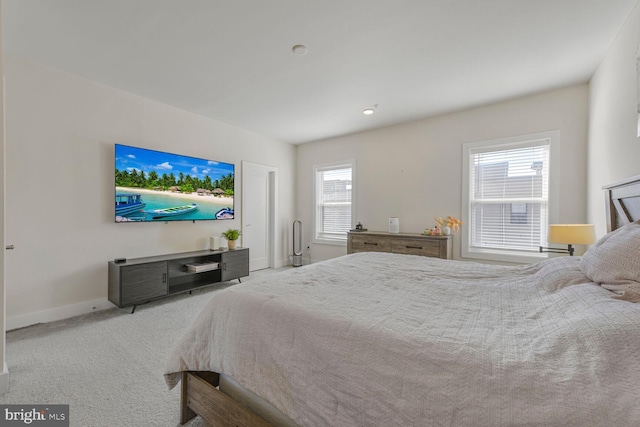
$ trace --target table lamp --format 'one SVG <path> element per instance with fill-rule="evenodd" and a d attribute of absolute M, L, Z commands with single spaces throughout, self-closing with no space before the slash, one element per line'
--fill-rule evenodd
<path fill-rule="evenodd" d="M 574 249 L 572 245 L 587 245 L 595 243 L 595 230 L 593 224 L 549 224 L 548 241 L 549 243 L 568 244 L 568 249 L 548 248 L 540 247 L 540 252 L 567 253 L 572 257 L 574 253 Z"/>

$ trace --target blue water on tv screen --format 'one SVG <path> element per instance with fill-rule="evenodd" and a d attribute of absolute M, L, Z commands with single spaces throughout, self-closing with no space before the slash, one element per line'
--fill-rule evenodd
<path fill-rule="evenodd" d="M 186 156 L 124 145 L 115 144 L 115 222 L 140 222 L 214 220 L 234 219 L 234 164 Z"/>

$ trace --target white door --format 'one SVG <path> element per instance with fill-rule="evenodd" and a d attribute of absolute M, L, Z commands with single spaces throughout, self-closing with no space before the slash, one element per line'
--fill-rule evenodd
<path fill-rule="evenodd" d="M 250 249 L 250 271 L 274 267 L 275 245 L 275 235 L 276 199 L 275 194 L 277 169 L 273 167 L 246 162 L 242 162 L 242 246 Z"/>

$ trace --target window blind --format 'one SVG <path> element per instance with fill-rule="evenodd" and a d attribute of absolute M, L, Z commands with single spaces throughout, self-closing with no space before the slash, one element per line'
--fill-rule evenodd
<path fill-rule="evenodd" d="M 469 192 L 470 224 L 469 247 L 530 251 L 538 251 L 539 246 L 546 244 L 546 225 L 548 221 L 549 183 L 549 161 L 550 141 L 545 139 L 493 147 L 485 147 L 469 150 Z"/>
<path fill-rule="evenodd" d="M 316 220 L 315 227 L 317 239 L 334 240 L 346 240 L 346 234 L 352 226 L 352 166 L 337 166 L 339 167 L 317 168 L 316 173 Z"/>

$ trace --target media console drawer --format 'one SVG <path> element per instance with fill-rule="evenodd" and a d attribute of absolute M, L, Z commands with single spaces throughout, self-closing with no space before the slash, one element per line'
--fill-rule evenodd
<path fill-rule="evenodd" d="M 446 259 L 452 259 L 452 236 L 429 236 L 415 233 L 401 233 L 371 232 L 348 232 L 347 253 L 366 252 L 386 252 L 416 255 Z"/>

